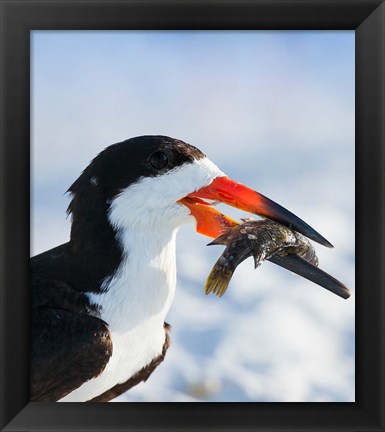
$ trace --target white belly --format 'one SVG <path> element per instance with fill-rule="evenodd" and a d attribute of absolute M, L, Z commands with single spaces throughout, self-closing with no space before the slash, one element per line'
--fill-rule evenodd
<path fill-rule="evenodd" d="M 112 341 L 112 355 L 106 367 L 101 375 L 88 381 L 59 401 L 66 402 L 79 402 L 89 400 L 110 389 L 117 384 L 123 383 L 161 354 L 165 340 L 164 321 L 174 296 L 176 281 L 175 254 L 175 231 L 169 235 L 150 240 L 141 238 L 141 233 L 132 233 L 126 244 L 145 245 L 141 250 L 127 250 L 127 258 L 119 268 L 112 280 L 108 282 L 108 290 L 101 294 L 90 294 L 90 301 L 101 306 L 100 318 L 108 323 Z"/>

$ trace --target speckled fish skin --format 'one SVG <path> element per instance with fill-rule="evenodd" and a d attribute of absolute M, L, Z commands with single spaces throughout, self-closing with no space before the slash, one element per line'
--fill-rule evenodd
<path fill-rule="evenodd" d="M 343 298 L 348 298 L 350 294 L 349 290 L 340 282 L 317 267 L 318 261 L 315 250 L 309 241 L 302 235 L 278 223 L 268 220 L 243 219 L 241 224 L 230 229 L 210 243 L 210 245 L 226 245 L 226 248 L 210 272 L 205 285 L 206 295 L 212 292 L 221 297 L 226 291 L 232 276 L 238 265 L 250 256 L 254 257 L 255 269 L 267 259 L 308 279 L 322 286 Z"/>

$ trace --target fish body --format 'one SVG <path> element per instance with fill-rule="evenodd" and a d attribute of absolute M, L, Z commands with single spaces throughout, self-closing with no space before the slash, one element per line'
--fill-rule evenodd
<path fill-rule="evenodd" d="M 221 297 L 226 291 L 235 270 L 239 264 L 252 255 L 256 269 L 264 260 L 268 260 L 287 269 L 320 285 L 343 298 L 348 298 L 350 294 L 349 290 L 339 281 L 318 268 L 318 258 L 314 248 L 307 238 L 292 229 L 270 220 L 263 220 L 243 219 L 241 224 L 229 229 L 214 240 L 208 245 L 225 245 L 226 247 L 224 251 L 213 267 L 206 281 L 205 288 L 206 295 L 212 292 Z"/>

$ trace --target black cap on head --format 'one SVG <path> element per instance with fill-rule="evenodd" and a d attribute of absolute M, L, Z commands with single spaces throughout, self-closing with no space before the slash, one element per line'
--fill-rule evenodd
<path fill-rule="evenodd" d="M 88 190 L 93 187 L 99 187 L 102 191 L 105 199 L 110 199 L 122 190 L 142 177 L 155 177 L 186 163 L 202 158 L 206 156 L 197 148 L 180 140 L 164 136 L 153 136 L 149 135 L 132 138 L 108 147 L 95 157 L 79 178 L 75 181 L 68 191 L 74 194 L 84 188 Z"/>

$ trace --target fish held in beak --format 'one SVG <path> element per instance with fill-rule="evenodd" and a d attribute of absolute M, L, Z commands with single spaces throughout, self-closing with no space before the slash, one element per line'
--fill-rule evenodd
<path fill-rule="evenodd" d="M 298 217 L 272 200 L 242 184 L 235 181 L 225 176 L 215 178 L 210 184 L 190 194 L 178 202 L 189 208 L 191 213 L 197 221 L 197 232 L 215 238 L 227 230 L 236 226 L 237 222 L 216 210 L 208 203 L 203 200 L 207 199 L 223 203 L 247 212 L 252 213 L 279 223 L 289 228 L 298 232 L 320 244 L 332 248 L 332 244 L 306 223 Z"/>
<path fill-rule="evenodd" d="M 340 297 L 346 299 L 350 297 L 350 291 L 344 284 L 322 270 L 318 268 L 318 260 L 314 248 L 307 239 L 298 233 L 272 221 L 259 221 L 246 219 L 236 227 L 230 229 L 210 243 L 210 245 L 225 245 L 226 248 L 211 270 L 205 285 L 206 295 L 212 292 L 221 297 L 225 293 L 234 272 L 240 263 L 252 255 L 256 269 L 264 260 L 268 260 L 319 285 Z"/>

